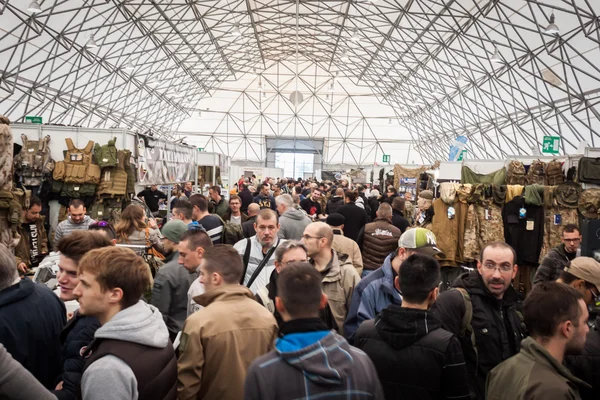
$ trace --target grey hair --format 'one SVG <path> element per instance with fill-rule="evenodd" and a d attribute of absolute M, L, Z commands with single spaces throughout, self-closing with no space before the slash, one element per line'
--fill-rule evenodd
<path fill-rule="evenodd" d="M 10 287 L 18 276 L 18 272 L 15 258 L 11 251 L 3 244 L 0 244 L 0 291 Z"/>
<path fill-rule="evenodd" d="M 282 204 L 287 208 L 293 208 L 294 204 L 292 197 L 288 194 L 282 194 L 275 199 L 277 205 L 282 205 Z"/>
<path fill-rule="evenodd" d="M 383 218 L 388 218 L 392 217 L 393 212 L 392 211 L 392 207 L 387 203 L 382 203 L 379 207 L 376 213 L 378 217 Z"/>
<path fill-rule="evenodd" d="M 290 250 L 292 250 L 298 248 L 302 249 L 306 252 L 307 251 L 306 247 L 299 241 L 289 240 L 280 244 L 277 248 L 275 252 L 275 260 L 279 263 L 281 263 L 284 255 Z"/>

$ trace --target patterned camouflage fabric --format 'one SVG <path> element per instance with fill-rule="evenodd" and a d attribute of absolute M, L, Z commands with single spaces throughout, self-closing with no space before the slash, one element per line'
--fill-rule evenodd
<path fill-rule="evenodd" d="M 11 192 L 13 185 L 13 138 L 9 119 L 0 115 L 0 190 Z"/>
<path fill-rule="evenodd" d="M 578 214 L 577 209 L 561 207 L 561 206 L 556 205 L 552 207 L 547 207 L 544 209 L 545 215 L 545 222 L 543 244 L 539 260 L 540 263 L 547 253 L 553 248 L 561 244 L 562 242 L 561 238 L 564 227 L 569 224 L 579 225 L 578 220 Z M 554 221 L 557 214 L 561 216 L 561 221 L 560 225 L 555 225 Z"/>
<path fill-rule="evenodd" d="M 600 218 L 600 189 L 596 188 L 590 188 L 582 192 L 579 201 L 579 209 L 583 216 L 590 219 L 596 219 Z"/>
<path fill-rule="evenodd" d="M 469 262 L 472 261 L 477 260 L 481 249 L 479 240 L 480 236 L 480 229 L 477 211 L 478 206 L 474 204 L 470 204 L 467 211 L 467 217 L 464 240 L 465 252 L 465 261 Z"/>

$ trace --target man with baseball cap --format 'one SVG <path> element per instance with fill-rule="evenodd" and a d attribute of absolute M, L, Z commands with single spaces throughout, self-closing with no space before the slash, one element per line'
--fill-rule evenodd
<path fill-rule="evenodd" d="M 422 228 L 415 228 L 408 230 L 402 234 L 398 242 L 398 248 L 386 257 L 382 266 L 360 281 L 354 291 L 350 308 L 344 327 L 344 332 L 347 339 L 352 343 L 355 332 L 363 321 L 371 319 L 378 315 L 385 308 L 391 304 L 401 305 L 402 301 L 401 293 L 394 285 L 394 280 L 398 276 L 401 264 L 411 255 L 417 253 L 433 256 L 444 253 L 437 247 L 435 235 L 429 230 Z"/>
<path fill-rule="evenodd" d="M 588 257 L 579 257 L 574 259 L 566 266 L 557 282 L 566 284 L 574 288 L 582 294 L 587 305 L 597 306 L 600 301 L 600 264 L 594 258 Z"/>
<path fill-rule="evenodd" d="M 163 237 L 162 240 L 164 248 L 169 254 L 165 260 L 166 264 L 160 267 L 155 277 L 152 292 L 151 304 L 158 308 L 162 315 L 172 341 L 174 340 L 178 332 L 182 330 L 187 314 L 187 306 L 188 302 L 187 293 L 196 276 L 195 274 L 191 274 L 178 263 L 179 256 L 178 247 L 181 235 L 188 230 L 186 223 L 180 220 L 173 219 L 166 224 L 162 230 Z"/>

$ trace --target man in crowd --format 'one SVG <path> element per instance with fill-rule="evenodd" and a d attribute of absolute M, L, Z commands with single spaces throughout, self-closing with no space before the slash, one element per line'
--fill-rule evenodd
<path fill-rule="evenodd" d="M 274 269 L 275 251 L 277 247 L 282 241 L 278 236 L 278 232 L 280 227 L 276 213 L 269 209 L 264 209 L 259 212 L 254 227 L 256 231 L 256 235 L 250 238 L 244 239 L 235 244 L 234 247 L 242 257 L 244 267 L 244 271 L 242 284 L 250 288 L 254 294 L 260 288 L 266 286 Z"/>
<path fill-rule="evenodd" d="M 254 199 L 254 197 L 249 189 L 248 183 L 244 183 L 240 188 L 240 192 L 238 194 L 239 198 L 240 196 L 241 203 L 241 207 L 240 209 L 242 213 L 248 213 L 248 209 L 249 205 L 253 203 Z"/>
<path fill-rule="evenodd" d="M 458 399 L 469 400 L 470 396 L 467 372 L 460 342 L 455 336 L 441 327 L 440 323 L 429 310 L 437 299 L 441 277 L 439 263 L 428 255 L 414 254 L 403 262 L 394 283 L 396 288 L 402 287 L 403 299 L 402 305 L 388 305 L 376 319 L 364 322 L 357 331 L 354 344 L 367 353 L 375 365 L 387 399 Z"/>
<path fill-rule="evenodd" d="M 137 197 L 143 200 L 148 207 L 152 213 L 156 213 L 159 209 L 159 204 L 166 201 L 167 197 L 162 191 L 158 190 L 157 185 L 151 185 L 150 188 L 147 188 L 137 194 Z"/>
<path fill-rule="evenodd" d="M 353 294 L 350 310 L 344 326 L 345 336 L 352 344 L 354 334 L 364 321 L 375 318 L 380 312 L 391 304 L 402 305 L 401 290 L 395 286 L 395 279 L 399 274 L 401 264 L 412 254 L 423 254 L 433 257 L 443 253 L 437 248 L 435 235 L 431 231 L 421 228 L 414 228 L 406 231 L 399 239 L 397 249 L 386 257 L 381 267 L 360 281 Z"/>
<path fill-rule="evenodd" d="M 194 223 L 193 218 L 193 207 L 191 203 L 187 200 L 177 200 L 174 205 L 172 212 L 172 216 L 173 220 L 179 220 L 183 222 L 187 227 Z"/>
<path fill-rule="evenodd" d="M 69 214 L 68 219 L 58 224 L 54 233 L 54 242 L 55 246 L 59 242 L 61 238 L 68 235 L 75 230 L 87 230 L 90 224 L 94 223 L 95 221 L 86 215 L 87 210 L 83 202 L 79 199 L 72 199 L 69 204 L 68 210 Z"/>
<path fill-rule="evenodd" d="M 243 385 L 248 365 L 256 358 L 272 349 L 277 333 L 277 325 L 271 313 L 256 302 L 251 292 L 245 287 L 239 284 L 243 274 L 242 260 L 237 252 L 230 245 L 220 245 L 206 249 L 200 267 L 200 279 L 207 291 L 195 299 L 203 308 L 188 318 L 185 323 L 179 348 L 178 373 L 178 399 L 243 399 Z"/>
<path fill-rule="evenodd" d="M 169 339 L 169 332 L 158 309 L 140 300 L 151 279 L 146 262 L 130 249 L 112 246 L 90 251 L 81 260 L 78 267 L 79 283 L 73 292 L 80 302 L 80 313 L 98 318 L 101 326 L 95 333 L 93 342 L 82 352 L 85 359 L 81 387 L 82 400 L 116 399 L 173 398 L 176 389 L 177 365 L 173 347 Z"/>
<path fill-rule="evenodd" d="M 282 337 L 276 341 L 276 349 L 254 361 L 249 368 L 244 390 L 246 400 L 275 400 L 291 398 L 352 398 L 356 396 L 367 399 L 383 399 L 384 395 L 374 367 L 370 359 L 362 352 L 349 345 L 344 339 L 329 329 L 319 317 L 319 312 L 328 302 L 321 289 L 321 275 L 308 263 L 295 263 L 283 269 L 278 279 L 279 290 L 276 299 L 276 307 L 286 322 L 281 331 Z M 327 349 L 322 351 L 315 351 L 315 349 Z"/>
<path fill-rule="evenodd" d="M 389 204 L 390 205 L 391 205 L 394 199 L 399 196 L 397 189 L 392 185 L 389 185 L 387 188 L 386 197 L 384 201 L 384 202 Z"/>
<path fill-rule="evenodd" d="M 333 251 L 332 246 L 334 235 L 330 226 L 322 222 L 315 222 L 307 226 L 303 234 L 302 242 L 306 247 L 310 262 L 321 275 L 323 292 L 327 295 L 328 302 L 338 327 L 338 331 L 343 335 L 343 325 L 349 310 L 352 294 L 360 279 L 360 277 L 351 263 L 340 261 L 335 251 Z"/>
<path fill-rule="evenodd" d="M 182 328 L 187 315 L 188 301 L 187 293 L 196 276 L 195 274 L 191 274 L 179 264 L 179 253 L 178 248 L 181 236 L 187 231 L 187 225 L 183 222 L 179 220 L 173 220 L 166 223 L 162 230 L 162 242 L 167 255 L 164 261 L 165 265 L 161 266 L 157 272 L 155 277 L 152 291 L 151 304 L 157 308 L 161 313 L 168 330 L 172 342 Z"/>
<path fill-rule="evenodd" d="M 364 269 L 362 273 L 363 278 L 370 273 L 381 267 L 386 257 L 397 248 L 398 241 L 402 233 L 400 229 L 392 225 L 392 207 L 388 204 L 383 202 L 378 209 L 376 221 L 366 224 L 364 228 L 360 230 L 357 241 L 360 248 L 363 259 Z"/>
<path fill-rule="evenodd" d="M 404 195 L 405 202 L 404 213 L 405 218 L 408 220 L 409 226 L 413 226 L 414 224 L 414 206 L 412 202 L 412 200 L 413 196 L 411 192 L 406 192 Z"/>
<path fill-rule="evenodd" d="M 305 213 L 294 208 L 292 197 L 288 194 L 278 196 L 276 199 L 277 209 L 280 217 L 279 222 L 281 227 L 278 233 L 278 235 L 281 239 L 300 240 L 305 228 L 311 221 L 309 217 L 307 217 Z"/>
<path fill-rule="evenodd" d="M 31 197 L 29 209 L 23 211 L 22 222 L 18 228 L 18 232 L 21 238 L 15 250 L 15 255 L 19 271 L 24 273 L 29 269 L 37 266 L 44 256 L 48 254 L 48 240 L 44 224 L 44 218 L 40 216 L 42 208 L 42 203 L 40 199 L 36 197 Z"/>
<path fill-rule="evenodd" d="M 559 278 L 565 267 L 575 258 L 581 243 L 582 237 L 578 227 L 572 224 L 564 226 L 562 234 L 562 243 L 558 246 L 549 251 L 542 261 L 535 274 L 533 282 L 535 284 L 544 281 L 553 281 Z"/>
<path fill-rule="evenodd" d="M 29 278 L 20 280 L 14 256 L 6 246 L 0 244 L 0 342 L 12 356 L 28 370 L 48 389 L 53 389 L 61 370 L 61 348 L 59 336 L 66 322 L 66 310 L 64 304 L 46 286 L 33 283 Z"/>
<path fill-rule="evenodd" d="M 511 283 L 517 272 L 516 257 L 514 249 L 504 242 L 491 242 L 483 248 L 477 266 L 477 270 L 460 275 L 453 285 L 454 289 L 443 292 L 432 308 L 442 323 L 442 327 L 460 338 L 470 378 L 470 387 L 476 398 L 484 398 L 486 375 L 500 363 L 518 353 L 524 334 L 517 310 L 519 296 Z"/>
<path fill-rule="evenodd" d="M 261 210 L 266 209 L 270 209 L 276 212 L 276 205 L 275 200 L 270 193 L 270 184 L 266 183 L 261 184 L 259 189 L 260 191 L 259 195 L 255 197 L 253 201 L 258 204 Z"/>
<path fill-rule="evenodd" d="M 214 213 L 222 217 L 226 214 L 229 209 L 229 205 L 227 201 L 221 197 L 221 190 L 220 186 L 216 185 L 209 188 L 209 196 L 214 207 Z"/>
<path fill-rule="evenodd" d="M 188 316 L 199 310 L 200 306 L 194 301 L 195 297 L 204 293 L 204 287 L 200 281 L 199 276 L 199 267 L 204 254 L 205 250 L 213 246 L 211 239 L 206 232 L 200 229 L 194 229 L 184 232 L 179 239 L 178 250 L 179 254 L 178 263 L 184 267 L 188 274 L 190 274 L 193 280 L 187 292 L 187 306 L 186 315 Z"/>
<path fill-rule="evenodd" d="M 248 218 L 246 222 L 242 223 L 242 228 L 245 238 L 249 238 L 257 234 L 254 227 L 258 213 L 260 212 L 260 206 L 255 203 L 251 203 L 248 207 Z"/>
<path fill-rule="evenodd" d="M 320 189 L 314 188 L 309 196 L 303 200 L 302 200 L 300 204 L 309 217 L 314 220 L 324 218 L 323 213 L 322 215 L 321 198 L 322 194 Z"/>
<path fill-rule="evenodd" d="M 345 222 L 345 218 L 343 215 L 336 213 L 332 213 L 327 216 L 326 222 L 332 229 L 334 236 L 332 247 L 338 254 L 339 259 L 346 262 L 351 262 L 356 269 L 357 273 L 361 276 L 363 269 L 363 261 L 361 252 L 359 246 L 355 241 L 344 236 L 343 231 Z"/>
<path fill-rule="evenodd" d="M 63 368 L 61 377 L 56 380 L 60 382 L 55 393 L 59 399 L 77 399 L 79 391 L 83 369 L 85 361 L 81 353 L 81 349 L 88 345 L 93 339 L 95 331 L 100 327 L 100 323 L 96 317 L 83 315 L 77 309 L 62 331 L 60 336 L 62 347 Z M 62 301 L 67 302 L 76 300 L 74 290 L 79 283 L 77 272 L 79 263 L 85 254 L 91 250 L 114 245 L 104 233 L 89 231 L 77 231 L 63 238 L 56 246 L 59 253 L 58 272 L 56 277 L 59 285 L 59 296 Z"/>
<path fill-rule="evenodd" d="M 357 240 L 359 232 L 367 224 L 367 211 L 355 205 L 356 195 L 353 191 L 345 191 L 345 204 L 338 208 L 337 212 L 345 217 L 344 235 L 349 238 L 355 241 Z"/>
<path fill-rule="evenodd" d="M 185 196 L 189 199 L 193 193 L 193 183 L 192 181 L 188 181 L 187 183 L 186 181 L 184 188 L 184 192 Z"/>
<path fill-rule="evenodd" d="M 240 226 L 248 220 L 248 216 L 241 212 L 241 199 L 236 195 L 231 195 L 229 202 L 229 209 L 223 216 L 223 220 L 231 223 L 236 225 L 240 225 Z"/>
<path fill-rule="evenodd" d="M 392 224 L 398 228 L 402 233 L 406 231 L 410 225 L 408 221 L 405 217 L 405 199 L 399 196 L 392 201 L 392 212 L 393 210 L 392 219 Z"/>
<path fill-rule="evenodd" d="M 331 197 L 327 203 L 326 210 L 326 214 L 328 215 L 333 213 L 337 213 L 337 211 L 344 203 L 344 192 L 342 188 L 338 188 L 335 190 L 335 194 Z"/>
<path fill-rule="evenodd" d="M 496 367 L 489 373 L 486 389 L 487 399 L 580 399 L 580 388 L 590 388 L 586 383 L 575 377 L 562 364 L 566 355 L 579 353 L 583 350 L 588 330 L 588 310 L 581 294 L 569 286 L 555 282 L 542 282 L 534 286 L 525 300 L 523 308 L 523 317 L 531 336 L 522 341 L 520 352 Z"/>
<path fill-rule="evenodd" d="M 430 230 L 432 223 L 432 219 L 434 214 L 434 210 L 432 206 L 433 200 L 433 192 L 429 190 L 424 190 L 419 193 L 417 203 L 418 209 L 418 213 L 416 217 L 416 225 Z"/>
<path fill-rule="evenodd" d="M 196 194 L 191 196 L 190 201 L 193 207 L 193 219 L 205 229 L 207 234 L 209 235 L 214 244 L 220 244 L 222 239 L 223 229 L 223 224 L 220 218 L 214 215 L 211 215 L 208 211 L 208 199 L 203 194 Z"/>
<path fill-rule="evenodd" d="M 566 266 L 562 272 L 560 277 L 557 282 L 566 284 L 572 287 L 581 293 L 587 305 L 595 306 L 600 297 L 600 264 L 594 258 L 588 257 L 577 257 Z"/>

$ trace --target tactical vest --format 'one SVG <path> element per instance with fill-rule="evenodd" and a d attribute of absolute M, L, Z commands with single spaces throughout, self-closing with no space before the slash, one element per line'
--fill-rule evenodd
<path fill-rule="evenodd" d="M 373 222 L 366 225 L 364 229 L 362 258 L 364 269 L 373 270 L 380 268 L 387 256 L 398 247 L 398 241 L 401 235 L 401 231 L 385 219 L 378 219 Z"/>
<path fill-rule="evenodd" d="M 17 229 L 21 222 L 21 218 L 23 209 L 29 208 L 29 202 L 32 191 L 19 189 L 14 189 L 11 191 L 0 190 L 0 242 L 10 248 L 17 247 L 20 237 L 17 233 Z"/>
<path fill-rule="evenodd" d="M 100 146 L 97 142 L 95 145 L 94 150 L 94 158 L 97 164 L 103 169 L 109 167 L 116 167 L 118 162 L 117 159 L 117 149 L 115 145 L 117 139 L 115 138 L 108 141 L 108 144 Z"/>
<path fill-rule="evenodd" d="M 108 199 L 103 199 L 93 204 L 91 208 L 90 215 L 91 218 L 97 221 L 105 221 L 111 223 L 114 227 L 120 220 L 123 207 L 123 202 L 119 199 L 110 199 L 106 198 Z"/>
<path fill-rule="evenodd" d="M 92 150 L 94 145 L 94 141 L 89 141 L 87 145 L 84 149 L 75 148 L 71 138 L 65 139 L 67 146 L 65 160 L 56 163 L 53 175 L 53 180 L 62 180 L 67 183 L 90 184 L 97 184 L 100 182 L 101 170 L 99 166 L 92 163 Z"/>
<path fill-rule="evenodd" d="M 103 168 L 101 179 L 98 189 L 98 195 L 120 196 L 124 196 L 127 192 L 128 174 L 124 167 L 129 166 L 130 150 L 119 150 L 117 153 L 117 163 L 115 167 Z"/>
<path fill-rule="evenodd" d="M 24 185 L 29 186 L 40 186 L 44 180 L 48 177 L 54 168 L 54 162 L 51 157 L 48 146 L 50 139 L 49 135 L 45 136 L 42 140 L 36 141 L 29 140 L 25 134 L 21 134 L 23 147 L 20 153 L 15 158 L 15 167 L 19 174 Z"/>

